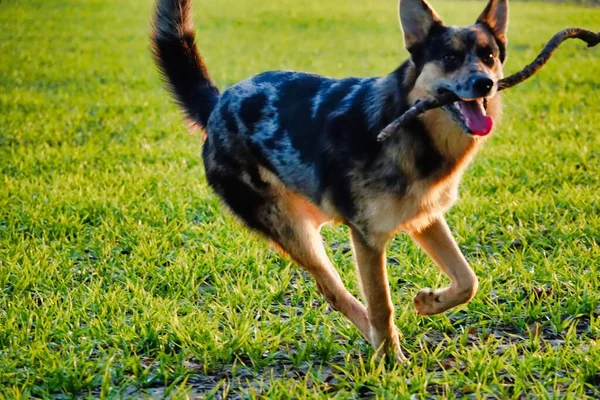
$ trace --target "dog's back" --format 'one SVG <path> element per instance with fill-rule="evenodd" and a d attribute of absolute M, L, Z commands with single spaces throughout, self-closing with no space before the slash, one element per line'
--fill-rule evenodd
<path fill-rule="evenodd" d="M 372 164 L 379 156 L 383 147 L 374 138 L 383 127 L 407 108 L 406 93 L 398 91 L 394 84 L 389 93 L 382 94 L 387 84 L 384 79 L 366 78 L 350 78 L 338 80 L 304 73 L 277 71 L 264 73 L 236 85 L 224 92 L 208 123 L 208 140 L 205 146 L 205 157 L 208 175 L 214 169 L 223 169 L 212 165 L 211 160 L 218 156 L 217 152 L 226 153 L 244 163 L 246 171 L 236 170 L 236 175 L 260 167 L 274 174 L 284 185 L 318 205 L 322 203 L 323 195 L 331 190 L 335 192 L 343 190 L 331 187 L 337 183 L 347 181 L 352 168 L 358 163 Z M 349 192 L 339 194 L 343 203 L 352 196 Z M 403 182 L 395 182 L 396 189 L 405 187 Z"/>

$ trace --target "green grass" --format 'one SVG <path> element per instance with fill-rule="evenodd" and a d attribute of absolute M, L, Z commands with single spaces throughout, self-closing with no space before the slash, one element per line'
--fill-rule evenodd
<path fill-rule="evenodd" d="M 176 107 L 170 102 L 151 61 L 147 37 L 152 4 L 145 0 L 0 0 L 0 398 L 189 396 L 296 397 L 428 397 L 518 398 L 522 393 L 536 398 L 600 396 L 600 133 L 600 50 L 567 42 L 536 77 L 506 93 L 504 123 L 465 175 L 460 200 L 447 217 L 464 253 L 480 277 L 480 291 L 470 305 L 434 318 L 418 318 L 410 301 L 419 288 L 446 284 L 436 267 L 403 235 L 389 246 L 389 271 L 399 327 L 413 364 L 385 369 L 370 359 L 372 351 L 347 320 L 327 308 L 308 277 L 228 216 L 206 184 L 200 154 L 200 136 L 188 134 Z M 405 58 L 393 0 L 287 0 L 258 2 L 249 0 L 195 0 L 198 42 L 220 88 L 266 69 L 296 69 L 336 76 L 386 74 Z M 557 30 L 573 25 L 599 30 L 600 8 L 515 2 L 510 23 L 508 73 L 522 67 Z M 352 292 L 358 292 L 345 228 L 324 231 L 334 260 Z M 437 2 L 433 3 L 450 24 L 472 23 L 484 5 L 480 2 Z"/>

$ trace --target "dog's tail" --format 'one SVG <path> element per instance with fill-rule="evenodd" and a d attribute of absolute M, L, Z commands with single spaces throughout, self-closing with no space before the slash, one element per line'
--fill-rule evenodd
<path fill-rule="evenodd" d="M 206 66 L 196 47 L 191 8 L 191 0 L 157 0 L 151 37 L 154 59 L 177 102 L 181 106 L 189 120 L 202 128 L 206 128 L 208 120 L 219 98 L 219 91 L 209 74 Z"/>

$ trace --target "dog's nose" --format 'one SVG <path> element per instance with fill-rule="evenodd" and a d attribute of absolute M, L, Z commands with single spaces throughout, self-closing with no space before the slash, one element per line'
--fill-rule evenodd
<path fill-rule="evenodd" d="M 494 85 L 494 81 L 486 77 L 477 77 L 473 79 L 473 91 L 477 97 L 482 97 L 488 95 L 492 89 Z"/>

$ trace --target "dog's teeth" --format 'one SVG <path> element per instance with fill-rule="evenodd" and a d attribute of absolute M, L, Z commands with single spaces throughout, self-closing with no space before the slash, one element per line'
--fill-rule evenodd
<path fill-rule="evenodd" d="M 487 115 L 487 111 L 485 105 L 484 106 L 484 101 L 485 100 L 481 99 L 476 100 L 476 101 L 481 110 L 483 114 L 483 115 Z"/>

